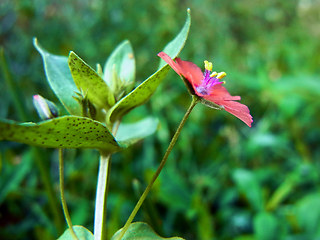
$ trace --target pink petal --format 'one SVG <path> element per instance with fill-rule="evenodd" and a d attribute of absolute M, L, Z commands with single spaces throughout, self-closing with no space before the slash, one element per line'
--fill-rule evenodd
<path fill-rule="evenodd" d="M 176 62 L 173 61 L 166 53 L 162 52 L 161 52 L 157 54 L 160 57 L 167 63 L 169 64 L 174 71 L 178 74 L 183 76 L 191 83 L 194 88 L 199 85 L 203 79 L 203 74 L 201 70 L 198 66 L 193 63 L 188 61 L 184 61 L 179 58 L 176 58 Z"/>
<path fill-rule="evenodd" d="M 251 126 L 252 121 L 253 123 L 252 117 L 250 114 L 250 112 L 247 106 L 238 102 L 232 101 L 215 101 L 216 104 L 224 106 L 225 110 L 238 118 L 248 125 L 250 128 Z"/>
<path fill-rule="evenodd" d="M 159 51 L 158 56 L 161 58 L 167 63 L 171 66 L 171 67 L 177 74 L 181 75 L 182 73 L 180 66 L 172 60 L 170 56 L 169 56 L 165 53 L 164 52 L 160 52 Z"/>
<path fill-rule="evenodd" d="M 228 92 L 226 88 L 220 85 L 215 85 L 209 95 L 203 97 L 206 99 L 213 102 L 217 101 L 226 100 L 241 100 L 241 97 L 239 96 L 231 96 L 229 92 Z"/>
<path fill-rule="evenodd" d="M 176 61 L 178 65 L 179 65 L 181 70 L 181 74 L 191 83 L 194 88 L 200 85 L 202 80 L 204 79 L 203 73 L 199 67 L 195 64 L 191 62 L 187 61 L 184 61 L 179 58 L 177 58 Z"/>

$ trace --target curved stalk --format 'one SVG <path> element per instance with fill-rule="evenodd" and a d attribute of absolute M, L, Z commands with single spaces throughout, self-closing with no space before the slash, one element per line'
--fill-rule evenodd
<path fill-rule="evenodd" d="M 79 240 L 75 233 L 73 229 L 73 227 L 69 213 L 66 202 L 64 192 L 64 166 L 63 153 L 63 149 L 59 148 L 59 175 L 60 185 L 61 201 L 63 209 L 63 210 L 68 227 L 69 228 L 73 239 L 75 240 Z"/>
<path fill-rule="evenodd" d="M 173 137 L 159 166 L 152 178 L 150 182 L 141 196 L 129 217 L 127 221 L 122 229 L 120 234 L 117 240 L 121 240 L 125 233 L 128 229 L 133 220 L 141 206 L 151 189 L 154 183 L 159 175 L 165 164 L 178 138 L 185 123 L 193 109 L 199 101 L 200 100 L 198 96 L 193 95 L 192 97 L 192 101 L 189 107 L 179 125 Z"/>

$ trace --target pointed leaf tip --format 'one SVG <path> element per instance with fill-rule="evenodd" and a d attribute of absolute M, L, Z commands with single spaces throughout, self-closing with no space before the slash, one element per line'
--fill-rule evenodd
<path fill-rule="evenodd" d="M 39 44 L 38 39 L 34 36 L 33 41 L 34 46 L 40 54 L 43 60 L 44 67 L 47 80 L 51 88 L 62 104 L 69 113 L 73 115 L 81 116 L 81 108 L 77 101 L 73 97 L 78 90 L 72 78 L 68 65 L 68 58 L 64 56 L 60 56 L 52 54 L 47 51 Z"/>
<path fill-rule="evenodd" d="M 105 108 L 107 109 L 111 107 L 115 102 L 115 100 L 112 92 L 108 86 L 96 71 L 93 69 L 86 63 L 76 54 L 72 51 L 70 51 L 68 62 L 69 67 L 74 81 L 78 89 L 86 94 L 88 98 L 92 103 L 101 108 Z"/>
<path fill-rule="evenodd" d="M 158 70 L 127 95 L 119 101 L 110 109 L 108 118 L 110 122 L 114 122 L 117 119 L 121 118 L 125 114 L 131 110 L 143 104 L 148 101 L 168 72 L 170 68 L 162 59 L 161 61 Z M 191 16 L 189 11 L 184 25 L 176 37 L 166 45 L 163 51 L 167 53 L 170 57 L 175 58 L 179 55 L 184 46 L 188 36 L 191 23 Z"/>

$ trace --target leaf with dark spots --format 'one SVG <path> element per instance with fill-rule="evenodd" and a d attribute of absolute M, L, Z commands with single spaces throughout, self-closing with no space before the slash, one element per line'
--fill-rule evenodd
<path fill-rule="evenodd" d="M 71 73 L 74 81 L 79 90 L 81 90 L 88 98 L 92 103 L 99 107 L 108 109 L 114 105 L 115 101 L 113 93 L 109 87 L 96 71 L 87 64 L 78 56 L 73 52 L 71 51 L 69 55 L 68 62 Z"/>
<path fill-rule="evenodd" d="M 72 116 L 65 116 L 38 123 L 19 123 L 12 121 L 0 120 L 0 140 L 5 140 L 18 142 L 36 146 L 51 148 L 95 148 L 110 153 L 116 152 L 122 149 L 122 146 L 115 140 L 113 136 L 103 124 L 88 118 Z"/>

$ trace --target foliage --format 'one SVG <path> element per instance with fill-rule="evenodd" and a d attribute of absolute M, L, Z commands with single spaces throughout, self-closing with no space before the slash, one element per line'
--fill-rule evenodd
<path fill-rule="evenodd" d="M 32 37 L 37 36 L 42 46 L 59 56 L 68 54 L 71 49 L 93 66 L 111 54 L 115 46 L 128 38 L 135 52 L 137 70 L 135 74 L 138 83 L 147 78 L 157 68 L 158 60 L 156 55 L 179 30 L 184 17 L 184 10 L 188 7 L 192 9 L 193 22 L 188 43 L 181 55 L 185 59 L 189 59 L 201 65 L 203 60 L 213 60 L 216 69 L 227 72 L 226 82 L 233 92 L 242 96 L 244 104 L 248 105 L 254 118 L 253 129 L 248 129 L 240 122 L 224 113 L 199 106 L 192 113 L 164 170 L 136 220 L 146 221 L 160 236 L 180 236 L 185 239 L 314 239 L 320 236 L 319 227 L 320 219 L 319 193 L 320 151 L 318 145 L 320 137 L 319 91 L 319 23 L 317 17 L 320 7 L 316 1 L 232 1 L 191 0 L 187 1 L 120 1 L 67 1 L 63 5 L 52 1 L 13 1 L 5 0 L 0 11 L 0 41 L 5 51 L 23 109 L 16 104 L 12 88 L 7 83 L 1 69 L 0 93 L 2 97 L 0 104 L 0 117 L 22 121 L 40 122 L 32 105 L 32 95 L 39 93 L 54 102 L 63 101 L 59 95 L 55 96 L 45 80 L 39 55 L 32 46 Z M 156 134 L 138 145 L 114 156 L 111 176 L 108 212 L 108 240 L 123 225 L 144 186 L 149 180 L 168 144 L 169 140 L 184 112 L 189 97 L 181 79 L 170 72 L 147 104 L 132 111 L 122 118 L 127 122 L 135 122 L 151 114 L 159 118 L 160 126 Z M 7 239 L 53 239 L 57 237 L 50 216 L 50 206 L 35 164 L 35 151 L 24 145 L 10 142 L 0 142 L 0 235 Z M 69 150 L 66 154 L 66 195 L 73 223 L 86 226 L 92 232 L 93 205 L 96 183 L 98 156 L 95 150 Z M 57 180 L 56 150 L 41 151 L 42 158 L 52 160 L 44 163 L 47 168 L 51 169 L 50 178 L 56 186 Z M 66 109 L 80 116 L 81 109 Z M 27 117 L 20 113 L 25 109 Z M 133 189 L 134 182 L 140 187 Z"/>

